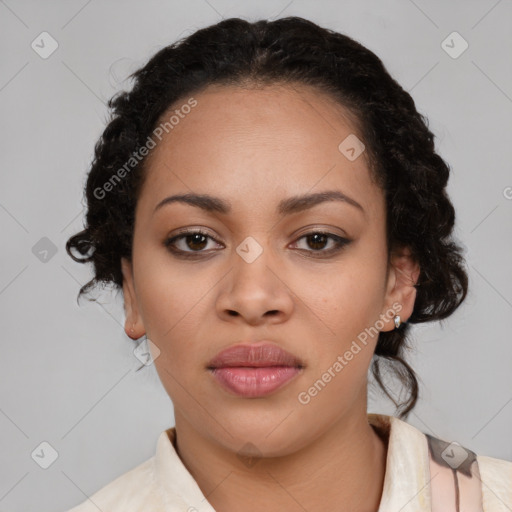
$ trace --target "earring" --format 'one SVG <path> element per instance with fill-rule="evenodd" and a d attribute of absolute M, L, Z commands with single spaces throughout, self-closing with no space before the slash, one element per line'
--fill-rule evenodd
<path fill-rule="evenodd" d="M 399 315 L 396 315 L 394 318 L 394 320 L 395 328 L 398 329 L 401 324 L 401 320 Z"/>
<path fill-rule="evenodd" d="M 134 330 L 134 326 L 133 328 L 134 324 L 132 324 L 132 328 L 130 328 L 130 332 L 132 335 L 135 331 Z"/>

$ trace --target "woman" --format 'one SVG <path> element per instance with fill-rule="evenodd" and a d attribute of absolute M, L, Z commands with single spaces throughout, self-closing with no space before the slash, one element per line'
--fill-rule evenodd
<path fill-rule="evenodd" d="M 502 511 L 512 508 L 512 462 L 477 455 L 463 446 L 426 435 L 404 421 L 417 402 L 418 386 L 414 372 L 403 357 L 410 324 L 443 319 L 453 313 L 466 297 L 468 282 L 461 250 L 453 238 L 454 209 L 445 191 L 450 169 L 435 151 L 433 136 L 409 95 L 392 79 L 377 56 L 355 41 L 296 16 L 270 22 L 227 19 L 161 50 L 136 74 L 133 89 L 111 99 L 112 118 L 97 145 L 86 188 L 88 208 L 86 229 L 68 240 L 67 251 L 77 261 L 94 263 L 95 276 L 79 293 L 102 281 L 123 288 L 127 333 L 134 341 L 145 336 L 160 378 L 173 403 L 176 426 L 160 433 L 155 456 L 113 481 L 72 511 L 300 511 Z M 398 417 L 367 413 L 367 372 L 370 366 L 378 383 L 397 406 Z M 394 370 L 410 395 L 400 403 L 383 382 L 382 369 Z"/>

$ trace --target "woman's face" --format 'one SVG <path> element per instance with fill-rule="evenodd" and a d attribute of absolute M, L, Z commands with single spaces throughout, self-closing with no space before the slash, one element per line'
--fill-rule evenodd
<path fill-rule="evenodd" d="M 145 334 L 158 351 L 152 351 L 159 376 L 173 403 L 176 421 L 236 452 L 248 441 L 266 455 L 285 455 L 306 445 L 345 419 L 366 413 L 367 372 L 377 340 L 376 332 L 393 330 L 393 315 L 399 313 L 404 321 L 411 313 L 416 291 L 406 277 L 408 261 L 405 252 L 388 271 L 385 200 L 382 191 L 373 183 L 354 129 L 339 107 L 321 93 L 308 87 L 290 86 L 249 89 L 215 86 L 193 96 L 198 104 L 175 122 L 149 156 L 146 180 L 137 205 L 132 261 L 123 260 L 126 331 L 134 325 L 137 337 Z M 304 364 L 284 386 L 264 396 L 240 396 L 221 385 L 207 365 L 218 352 L 239 343 L 251 344 L 264 339 L 298 357 Z M 208 195 L 226 207 L 205 208 L 179 201 L 161 202 L 173 195 Z M 192 233 L 200 229 L 204 235 L 181 237 L 166 247 L 166 241 L 183 233 L 184 228 Z M 319 193 L 332 194 L 331 200 L 323 200 Z"/>

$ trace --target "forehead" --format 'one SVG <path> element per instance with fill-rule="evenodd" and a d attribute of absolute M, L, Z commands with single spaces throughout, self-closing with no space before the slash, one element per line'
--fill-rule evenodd
<path fill-rule="evenodd" d="M 168 195 L 175 193 L 203 193 L 227 198 L 237 208 L 267 205 L 272 210 L 284 197 L 329 189 L 337 189 L 356 199 L 367 210 L 378 210 L 381 192 L 371 180 L 364 153 L 351 161 L 339 147 L 349 136 L 363 139 L 353 118 L 349 112 L 324 93 L 310 86 L 296 85 L 274 85 L 257 88 L 213 85 L 192 96 L 197 103 L 192 109 L 181 107 L 191 100 L 188 96 L 174 104 L 161 118 L 162 124 L 175 113 L 173 125 L 167 128 L 148 157 L 146 164 L 146 179 L 137 207 L 147 212 Z"/>

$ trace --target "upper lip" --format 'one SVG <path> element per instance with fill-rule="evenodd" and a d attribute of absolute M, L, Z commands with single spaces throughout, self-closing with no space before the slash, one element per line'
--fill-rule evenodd
<path fill-rule="evenodd" d="M 303 368 L 303 361 L 272 342 L 264 341 L 255 343 L 244 343 L 235 345 L 227 348 L 218 353 L 208 364 L 208 368 L 231 367 L 241 367 L 239 366 L 254 367 L 286 366 Z"/>

